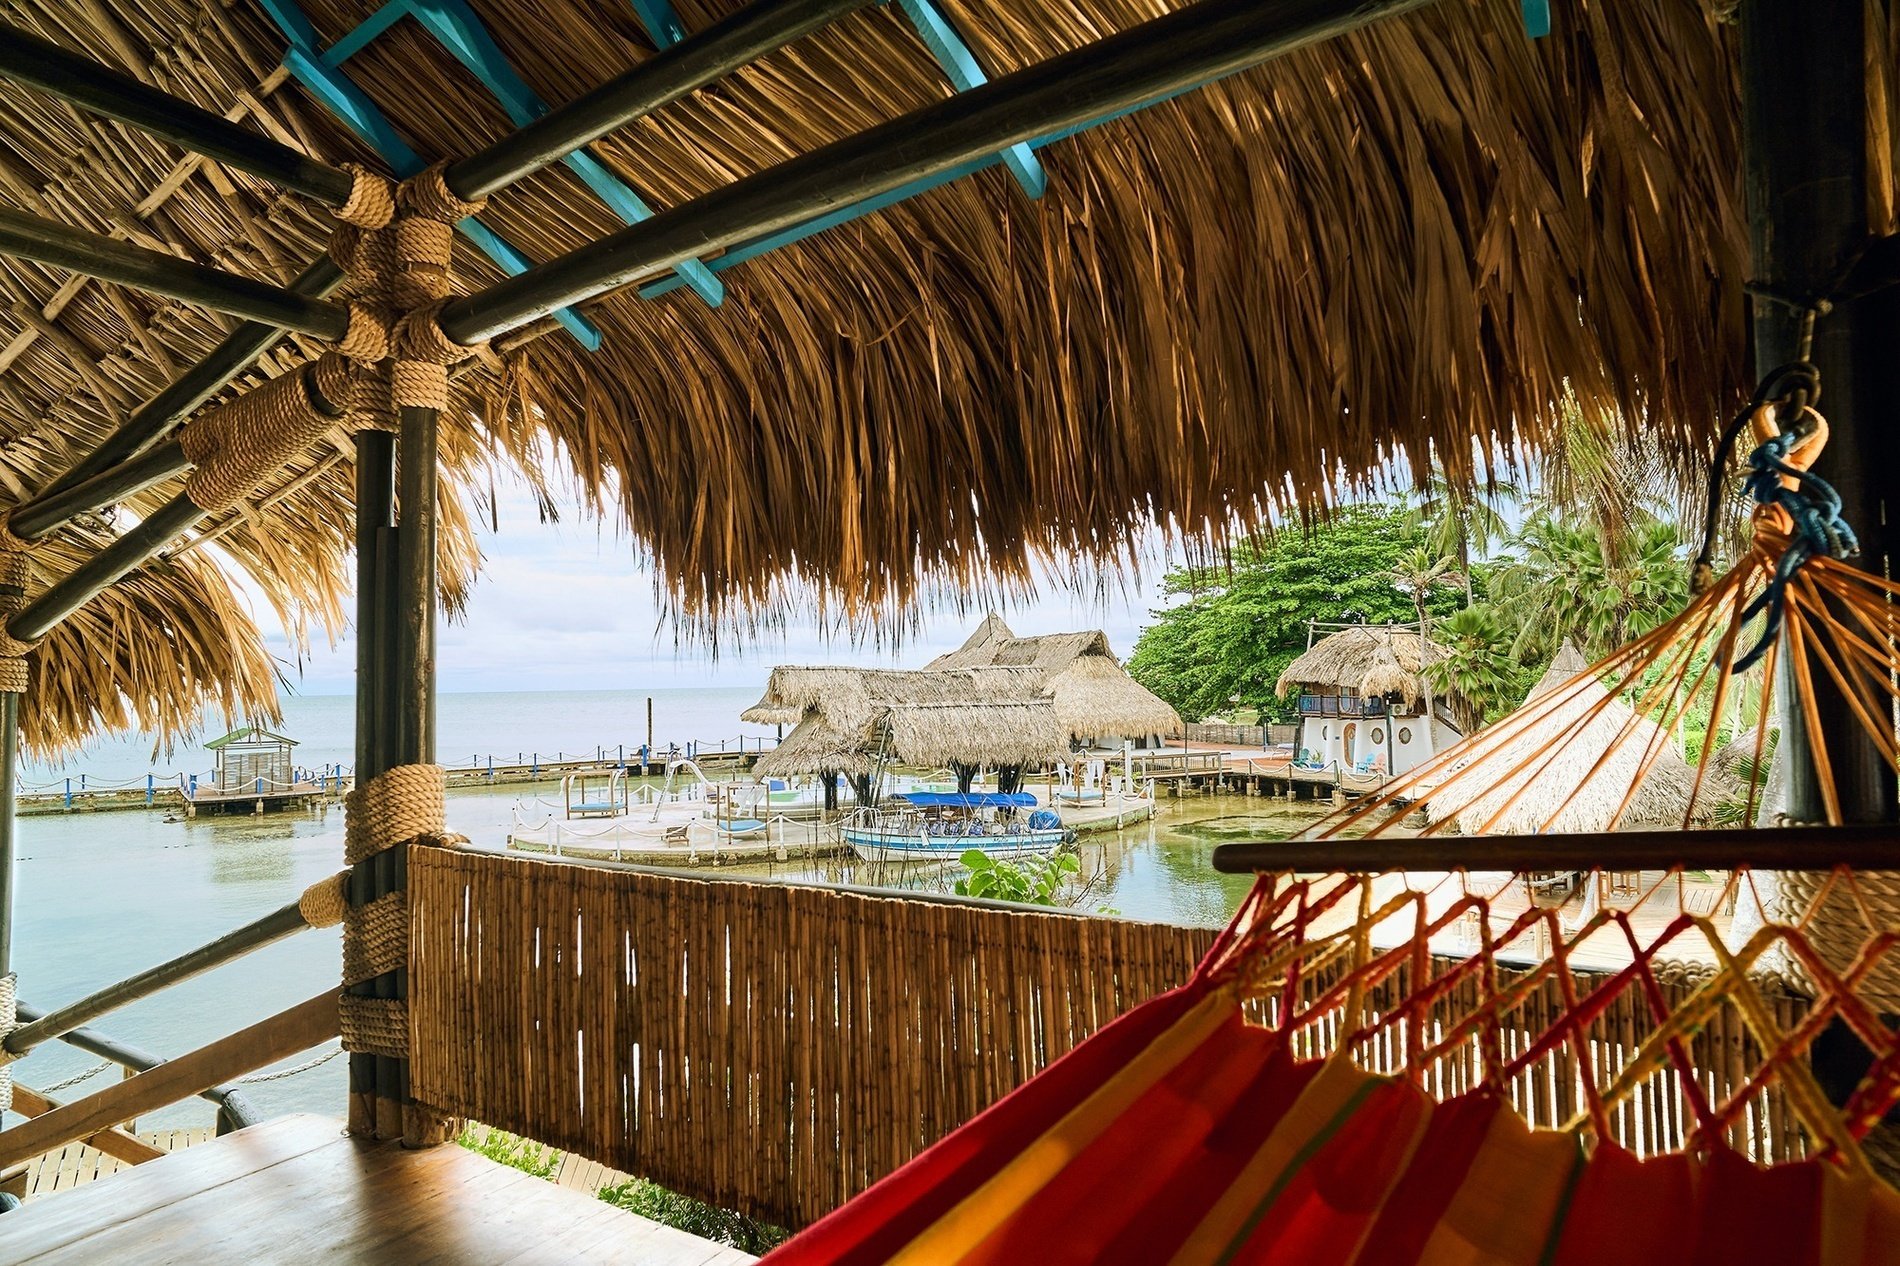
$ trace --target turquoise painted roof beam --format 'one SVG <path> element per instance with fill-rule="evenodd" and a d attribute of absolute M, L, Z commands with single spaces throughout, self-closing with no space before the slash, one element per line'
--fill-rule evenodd
<path fill-rule="evenodd" d="M 1001 153 L 954 168 L 947 172 L 847 206 L 782 231 L 732 247 L 713 260 L 711 266 L 721 272 L 785 246 L 884 209 L 928 191 L 998 165 L 1006 161 Z M 1099 117 L 1080 125 L 1042 136 L 1025 143 L 1032 152 L 1206 86 L 1200 83 Z M 679 288 L 681 283 L 674 275 L 638 288 L 641 297 L 656 298 Z"/>
<path fill-rule="evenodd" d="M 549 109 L 519 76 L 465 0 L 391 0 L 385 8 L 402 7 L 479 78 L 499 100 L 515 126 L 522 126 L 544 115 Z M 652 207 L 583 148 L 570 154 L 563 160 L 626 224 L 638 222 L 652 217 Z M 677 271 L 709 306 L 718 306 L 724 299 L 724 286 L 700 260 L 683 262 Z"/>
<path fill-rule="evenodd" d="M 987 82 L 988 78 L 964 38 L 935 0 L 898 0 L 898 5 L 957 91 L 965 91 Z M 1026 195 L 1032 199 L 1039 199 L 1047 188 L 1046 174 L 1029 144 L 1017 144 L 1003 151 L 1000 157 Z"/>
<path fill-rule="evenodd" d="M 629 0 L 631 8 L 658 48 L 663 49 L 681 41 L 685 38 L 685 31 L 670 0 Z"/>
<path fill-rule="evenodd" d="M 293 40 L 284 57 L 284 65 L 297 80 L 355 134 L 380 155 L 400 179 L 413 176 L 427 165 L 396 131 L 382 111 L 338 67 L 327 65 Z M 474 217 L 461 220 L 455 227 L 507 275 L 518 275 L 533 266 L 534 261 Z M 589 351 L 598 350 L 605 339 L 598 327 L 570 307 L 555 313 L 556 319 Z M 263 0 L 267 7 L 274 10 L 282 0 Z"/>

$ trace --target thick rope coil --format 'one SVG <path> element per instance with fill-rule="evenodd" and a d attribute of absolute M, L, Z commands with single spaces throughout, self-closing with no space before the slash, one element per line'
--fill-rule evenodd
<path fill-rule="evenodd" d="M 208 513 L 235 508 L 342 421 L 351 399 L 336 408 L 327 397 L 320 403 L 312 396 L 321 383 L 340 384 L 343 371 L 335 363 L 324 369 L 309 365 L 259 386 L 187 426 L 179 435 L 180 447 L 196 467 L 184 488 L 193 502 Z"/>
<path fill-rule="evenodd" d="M 5 525 L 5 516 L 0 514 L 0 692 L 23 693 L 27 687 L 28 672 L 26 658 L 35 644 L 15 639 L 6 631 L 11 618 L 27 606 L 26 587 L 30 573 L 30 543 L 14 535 Z"/>
<path fill-rule="evenodd" d="M 349 300 L 349 320 L 343 337 L 337 341 L 336 351 L 347 360 L 374 364 L 390 355 L 392 321 L 389 311 L 381 305 L 360 299 Z"/>
<path fill-rule="evenodd" d="M 406 893 L 393 891 L 346 912 L 343 947 L 343 981 L 347 987 L 405 967 L 408 961 L 409 927 Z"/>
<path fill-rule="evenodd" d="M 447 162 L 439 162 L 418 173 L 403 184 L 397 196 L 404 213 L 453 225 L 461 220 L 478 214 L 485 208 L 486 200 L 464 201 L 450 190 L 444 177 Z"/>
<path fill-rule="evenodd" d="M 445 834 L 445 771 L 437 764 L 413 764 L 390 768 L 346 795 L 345 861 L 353 865 L 384 850 L 424 836 Z"/>
<path fill-rule="evenodd" d="M 348 224 L 373 230 L 382 228 L 393 218 L 396 207 L 396 188 L 389 179 L 358 164 L 346 163 L 341 167 L 353 177 L 351 193 L 345 204 L 334 213 L 337 218 Z"/>
<path fill-rule="evenodd" d="M 335 927 L 344 921 L 349 909 L 346 889 L 347 871 L 324 878 L 306 888 L 298 900 L 299 913 L 311 928 Z"/>
<path fill-rule="evenodd" d="M 10 972 L 0 976 L 0 1038 L 18 1027 L 17 1008 L 17 976 Z M 9 1065 L 21 1056 L 0 1049 L 0 1112 L 10 1110 L 12 1105 L 12 1075 Z"/>
<path fill-rule="evenodd" d="M 1824 886 L 1833 881 L 1825 900 L 1803 927 L 1807 942 L 1837 972 L 1852 962 L 1875 933 L 1900 930 L 1900 871 L 1855 871 L 1849 880 L 1832 876 L 1829 872 L 1783 871 L 1774 874 L 1775 892 L 1766 898 L 1768 917 L 1777 922 L 1800 924 Z M 1900 1016 L 1900 956 L 1889 952 L 1862 979 L 1854 992 L 1880 1013 Z M 1816 990 L 1800 963 L 1791 961 L 1789 970 L 1803 980 L 1805 994 Z"/>
<path fill-rule="evenodd" d="M 380 1055 L 396 1059 L 406 1058 L 408 1050 L 408 1008 L 403 1000 L 361 997 L 344 993 L 339 999 L 339 1017 L 343 1049 L 356 1053 Z"/>

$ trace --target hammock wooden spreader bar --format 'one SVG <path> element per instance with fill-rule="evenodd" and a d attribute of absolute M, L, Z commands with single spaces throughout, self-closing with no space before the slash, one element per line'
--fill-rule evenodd
<path fill-rule="evenodd" d="M 1439 870 L 1507 871 L 1652 870 L 1813 870 L 1819 860 L 1859 869 L 1900 870 L 1900 828 L 1870 823 L 1836 826 L 1791 826 L 1769 831 L 1723 829 L 1629 830 L 1583 834 L 1487 835 L 1345 835 L 1217 845 L 1212 854 L 1215 869 L 1226 873 Z"/>

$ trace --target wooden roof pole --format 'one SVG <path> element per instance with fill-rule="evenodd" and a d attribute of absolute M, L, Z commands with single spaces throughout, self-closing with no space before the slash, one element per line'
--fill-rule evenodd
<path fill-rule="evenodd" d="M 441 327 L 455 342 L 476 345 L 555 311 L 625 286 L 678 264 L 938 175 L 1011 146 L 1147 104 L 1422 5 L 1428 0 L 1289 0 L 1266 6 L 1254 0 L 1200 0 L 1176 11 L 976 87 L 737 181 L 446 306 Z"/>
<path fill-rule="evenodd" d="M 1774 0 L 1744 0 L 1741 11 L 1745 188 L 1750 231 L 1750 280 L 1756 291 L 1752 317 L 1756 373 L 1805 358 L 1818 366 L 1832 439 L 1814 469 L 1843 495 L 1843 516 L 1861 538 L 1863 567 L 1887 575 L 1890 549 L 1886 497 L 1900 451 L 1891 438 L 1900 422 L 1900 385 L 1891 350 L 1900 333 L 1891 291 L 1850 302 L 1835 297 L 1869 242 L 1864 18 L 1859 0 L 1818 0 L 1794 6 Z M 1843 816 L 1849 822 L 1896 822 L 1895 778 L 1832 681 L 1816 672 L 1815 695 Z M 1779 760 L 1788 767 L 1786 815 L 1794 823 L 1826 820 L 1806 728 L 1793 712 L 1799 697 L 1784 677 L 1776 689 L 1782 709 Z M 1812 330 L 1811 351 L 1804 348 L 1804 329 Z M 1793 657 L 1782 656 L 1784 675 Z"/>
<path fill-rule="evenodd" d="M 10 24 L 0 23 L 0 77 L 26 84 L 89 111 L 102 114 L 218 162 L 332 206 L 341 206 L 350 196 L 353 178 L 342 170 L 119 71 Z"/>
<path fill-rule="evenodd" d="M 348 325 L 349 309 L 343 304 L 300 295 L 281 287 L 22 212 L 0 206 L 0 253 L 49 265 L 330 340 L 340 339 Z"/>
<path fill-rule="evenodd" d="M 562 158 L 566 154 L 708 84 L 847 13 L 866 6 L 872 0 L 759 0 L 721 23 L 687 37 L 585 95 L 555 109 L 526 128 L 450 165 L 444 176 L 457 196 L 470 199 L 493 193 Z M 244 371 L 285 333 L 283 327 L 251 321 L 231 332 L 215 350 L 135 412 L 106 441 L 16 511 L 8 526 L 23 539 L 39 539 L 77 514 L 112 504 L 135 489 L 122 477 L 104 479 L 80 493 L 77 488 L 145 451 L 154 441 Z M 292 294 L 322 299 L 341 285 L 343 273 L 327 255 L 314 262 L 287 287 Z M 186 469 L 182 454 L 174 453 L 167 476 Z"/>

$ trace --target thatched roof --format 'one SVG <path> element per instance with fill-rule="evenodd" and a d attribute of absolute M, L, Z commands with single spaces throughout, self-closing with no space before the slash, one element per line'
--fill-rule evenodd
<path fill-rule="evenodd" d="M 1427 689 L 1421 674 L 1424 666 L 1443 657 L 1443 647 L 1425 640 L 1415 628 L 1387 625 L 1350 626 L 1324 636 L 1288 665 L 1276 683 L 1277 694 L 1283 698 L 1297 690 L 1323 694 L 1348 694 L 1370 699 L 1397 692 L 1409 706 L 1419 706 Z M 1433 691 L 1434 698 L 1447 699 L 1446 691 Z"/>
<path fill-rule="evenodd" d="M 993 668 L 928 671 L 782 666 L 774 670 L 761 702 L 743 714 L 746 719 L 798 715 L 799 723 L 779 747 L 760 759 L 754 771 L 764 777 L 811 772 L 867 772 L 875 755 L 886 751 L 902 763 L 927 766 L 1020 764 L 1051 760 L 1067 749 L 1068 738 L 1050 701 L 1036 692 L 1041 678 L 1031 669 Z"/>
<path fill-rule="evenodd" d="M 1182 723 L 1173 708 L 1130 676 L 1113 655 L 1106 635 L 1100 629 L 1017 638 L 999 616 L 992 612 L 958 649 L 935 658 L 925 671 L 991 667 L 1030 669 L 1041 675 L 1041 694 L 1053 701 L 1056 713 L 1071 736 L 1081 739 L 1113 735 L 1134 736 L 1178 733 Z"/>
<path fill-rule="evenodd" d="M 873 767 L 872 759 L 862 746 L 861 736 L 840 731 L 821 715 L 815 713 L 798 722 L 779 744 L 756 761 L 752 771 L 759 778 L 782 778 L 800 774 L 842 774 L 861 776 L 870 773 Z"/>
<path fill-rule="evenodd" d="M 1601 832 L 1625 826 L 1683 826 L 1696 776 L 1672 735 L 1593 679 L 1579 680 L 1591 667 L 1567 641 L 1525 701 L 1526 707 L 1543 698 L 1561 698 L 1529 724 L 1496 732 L 1508 737 L 1487 743 L 1483 731 L 1472 740 L 1471 774 L 1455 784 L 1457 790 L 1425 801 L 1426 812 L 1435 819 L 1451 816 L 1465 833 Z M 1710 770 L 1692 822 L 1708 823 L 1719 796 L 1708 794 L 1722 774 Z"/>
<path fill-rule="evenodd" d="M 679 611 L 698 619 L 771 611 L 814 597 L 851 615 L 890 615 L 918 593 L 1027 578 L 1037 558 L 1124 559 L 1152 518 L 1190 533 L 1250 530 L 1293 503 L 1335 497 L 1340 474 L 1383 469 L 1398 442 L 1420 467 L 1435 455 L 1462 475 L 1482 435 L 1503 446 L 1549 434 L 1570 399 L 1591 419 L 1620 415 L 1679 455 L 1698 448 L 1747 380 L 1733 32 L 1703 3 L 1555 5 L 1552 37 L 1526 40 L 1515 4 L 1443 1 L 1042 150 L 1050 191 L 1032 203 L 997 168 L 731 269 L 718 309 L 682 289 L 648 301 L 628 291 L 586 305 L 607 342 L 591 354 L 547 322 L 470 363 L 444 431 L 451 479 L 467 492 L 483 445 L 532 471 L 565 462 L 584 489 L 628 524 Z M 282 283 L 320 251 L 329 223 L 304 202 L 9 85 L 0 85 L 0 186 L 17 205 Z M 944 95 L 944 77 L 893 5 L 869 8 L 594 145 L 596 155 L 665 208 Z M 12 262 L 0 266 L 0 479 L 38 486 L 215 341 L 224 323 L 190 308 Z M 109 6 L 18 0 L 11 19 L 335 160 L 375 160 L 278 67 L 285 41 L 254 3 L 156 0 Z M 285 599 L 333 616 L 350 494 L 346 461 L 322 452 L 286 470 L 266 515 L 234 516 L 223 540 Z M 512 126 L 484 90 L 414 24 L 400 23 L 350 61 L 349 73 L 425 159 L 463 155 Z M 546 102 L 565 102 L 654 52 L 622 0 L 473 1 L 520 77 Z M 1153 15 L 1153 0 L 945 0 L 945 8 L 992 75 L 1016 70 Z M 619 224 L 559 166 L 496 198 L 483 220 L 534 259 L 548 259 Z M 378 0 L 310 0 L 304 6 L 326 43 L 370 15 Z M 737 9 L 741 0 L 681 0 L 680 20 L 694 32 Z M 497 272 L 458 239 L 458 286 L 482 286 Z M 273 352 L 246 385 L 307 355 L 296 342 Z"/>

